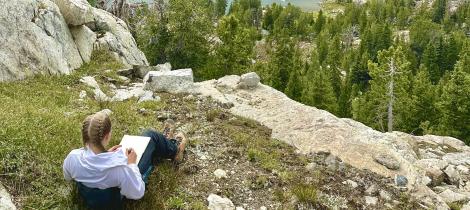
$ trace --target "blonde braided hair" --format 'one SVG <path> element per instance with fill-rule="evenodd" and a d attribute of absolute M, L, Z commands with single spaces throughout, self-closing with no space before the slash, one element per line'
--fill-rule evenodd
<path fill-rule="evenodd" d="M 95 113 L 95 114 L 87 116 L 83 122 L 82 127 L 82 136 L 84 145 L 91 144 L 99 149 L 104 152 L 105 149 L 102 143 L 104 136 L 108 134 L 111 130 L 111 122 L 109 117 L 106 113 L 100 112 Z"/>

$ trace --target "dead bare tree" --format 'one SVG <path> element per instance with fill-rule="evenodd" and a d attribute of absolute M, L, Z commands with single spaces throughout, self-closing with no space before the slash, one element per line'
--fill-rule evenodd
<path fill-rule="evenodd" d="M 122 19 L 125 19 L 129 5 L 126 0 L 98 0 L 97 3 L 97 7 L 101 9 L 105 10 Z"/>
<path fill-rule="evenodd" d="M 388 122 L 387 126 L 388 128 L 388 132 L 392 132 L 393 130 L 393 117 L 394 117 L 393 113 L 393 109 L 395 98 L 394 91 L 395 79 L 395 75 L 400 73 L 397 68 L 395 64 L 394 58 L 390 58 L 389 63 L 389 71 L 387 71 L 389 79 L 388 88 L 388 105 L 387 109 L 388 115 L 387 113 L 388 118 Z"/>

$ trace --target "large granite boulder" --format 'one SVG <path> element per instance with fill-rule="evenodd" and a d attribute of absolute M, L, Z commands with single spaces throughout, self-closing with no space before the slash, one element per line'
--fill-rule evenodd
<path fill-rule="evenodd" d="M 73 70 L 81 66 L 82 62 L 80 55 L 65 21 L 58 8 L 54 3 L 48 0 L 15 0 L 13 1 L 0 1 L 0 14 L 2 14 L 0 20 L 0 50 L 0 82 L 6 81 L 23 79 L 34 74 L 68 74 Z"/>
<path fill-rule="evenodd" d="M 148 62 L 143 52 L 138 49 L 137 45 L 128 28 L 124 21 L 101 9 L 93 8 L 93 12 L 95 17 L 95 21 L 87 26 L 96 32 L 101 33 L 97 40 L 95 44 L 94 49 L 101 49 L 106 50 L 110 52 L 127 67 L 131 67 L 134 65 L 148 65 Z"/>
<path fill-rule="evenodd" d="M 87 0 L 52 0 L 59 8 L 67 24 L 75 26 L 77 26 L 92 22 L 94 18 L 93 14 L 92 7 L 88 2 Z"/>
<path fill-rule="evenodd" d="M 135 41 L 124 22 L 105 11 L 91 7 L 86 0 L 16 0 L 14 1 L 0 1 L 0 46 L 0 82 L 18 80 L 37 74 L 68 74 L 79 67 L 85 62 L 89 62 L 93 51 L 99 49 L 108 50 L 119 61 L 129 68 L 135 65 L 147 66 L 148 62 L 143 53 L 138 49 Z"/>
<path fill-rule="evenodd" d="M 93 51 L 93 47 L 95 42 L 97 38 L 97 35 L 86 26 L 84 25 L 80 25 L 82 26 L 71 27 L 70 30 L 80 54 L 82 59 L 86 63 L 90 62 L 91 56 Z"/>

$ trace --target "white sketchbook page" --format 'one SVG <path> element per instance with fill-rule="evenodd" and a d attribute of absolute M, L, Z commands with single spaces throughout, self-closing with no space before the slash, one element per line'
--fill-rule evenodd
<path fill-rule="evenodd" d="M 150 137 L 138 136 L 124 135 L 120 143 L 121 146 L 122 144 L 122 150 L 124 154 L 128 148 L 133 148 L 135 151 L 137 155 L 136 164 L 138 164 L 150 140 Z"/>

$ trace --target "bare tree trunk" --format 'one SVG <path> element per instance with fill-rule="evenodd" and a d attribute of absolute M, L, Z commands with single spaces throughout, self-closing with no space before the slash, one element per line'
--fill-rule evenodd
<path fill-rule="evenodd" d="M 388 90 L 389 99 L 388 108 L 388 132 L 392 132 L 393 130 L 393 114 L 394 96 L 394 76 L 396 72 L 395 66 L 393 58 L 392 58 L 390 62 L 390 78 Z"/>

